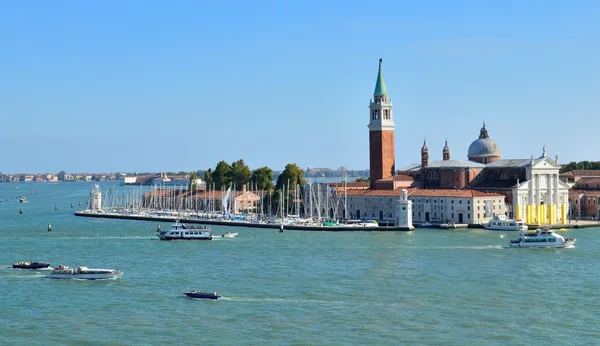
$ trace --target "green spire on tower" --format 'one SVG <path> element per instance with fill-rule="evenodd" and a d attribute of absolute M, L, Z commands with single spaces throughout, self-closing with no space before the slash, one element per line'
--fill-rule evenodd
<path fill-rule="evenodd" d="M 381 67 L 382 63 L 382 59 L 379 59 L 379 69 L 375 88 L 374 95 L 387 95 L 387 90 L 384 79 Z"/>

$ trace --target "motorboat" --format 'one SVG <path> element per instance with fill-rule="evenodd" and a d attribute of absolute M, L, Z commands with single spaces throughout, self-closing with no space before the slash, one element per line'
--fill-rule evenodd
<path fill-rule="evenodd" d="M 83 266 L 76 268 L 70 268 L 67 266 L 56 266 L 50 274 L 50 278 L 57 279 L 84 279 L 88 280 L 105 279 L 116 279 L 120 278 L 123 274 L 122 270 L 106 269 L 94 269 Z"/>
<path fill-rule="evenodd" d="M 44 269 L 49 267 L 51 263 L 47 262 L 37 262 L 23 261 L 20 261 L 13 263 L 12 268 L 19 269 Z"/>
<path fill-rule="evenodd" d="M 444 223 L 440 224 L 440 228 L 443 229 L 454 229 L 458 228 L 458 226 L 457 224 L 453 222 L 448 222 L 450 223 Z"/>
<path fill-rule="evenodd" d="M 212 293 L 204 292 L 199 292 L 195 290 L 191 290 L 193 291 L 184 292 L 184 294 L 188 297 L 196 299 L 219 299 L 223 297 L 215 291 L 211 292 Z"/>
<path fill-rule="evenodd" d="M 343 226 L 347 227 L 368 228 L 375 228 L 379 227 L 378 221 L 374 220 L 350 220 Z"/>
<path fill-rule="evenodd" d="M 509 247 L 522 248 L 560 248 L 572 246 L 576 240 L 575 238 L 565 238 L 558 234 L 553 232 L 549 229 L 537 229 L 533 232 L 527 232 L 522 230 L 519 238 L 514 240 L 510 240 Z"/>
<path fill-rule="evenodd" d="M 483 224 L 484 228 L 489 230 L 512 231 L 528 231 L 528 226 L 521 220 L 508 219 L 506 215 L 496 215 L 487 223 Z"/>
<path fill-rule="evenodd" d="M 27 201 L 26 197 L 24 196 L 22 196 L 19 200 L 20 203 L 26 203 Z"/>
<path fill-rule="evenodd" d="M 234 238 L 239 234 L 235 232 L 234 233 L 230 232 L 229 232 L 227 232 L 221 236 L 224 238 Z"/>
<path fill-rule="evenodd" d="M 420 228 L 430 228 L 434 227 L 432 223 L 428 222 L 424 222 L 417 226 Z"/>
<path fill-rule="evenodd" d="M 171 229 L 165 231 L 161 230 L 159 225 L 157 229 L 157 236 L 162 240 L 210 240 L 214 237 L 209 226 L 191 226 L 181 223 L 178 219 L 174 224 L 172 224 Z"/>

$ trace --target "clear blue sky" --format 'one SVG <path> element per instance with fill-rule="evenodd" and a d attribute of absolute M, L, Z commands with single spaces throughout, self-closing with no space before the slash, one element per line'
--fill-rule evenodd
<path fill-rule="evenodd" d="M 303 1 L 71 1 L 48 2 L 0 1 L 0 172 L 108 172 L 175 171 L 214 168 L 217 162 L 243 159 L 253 169 L 267 165 L 277 171 L 293 161 L 301 167 L 368 169 L 368 105 L 374 89 L 379 58 L 383 58 L 384 75 L 394 109 L 397 168 L 420 161 L 420 145 L 426 136 L 431 160 L 440 160 L 446 137 L 454 159 L 466 159 L 468 145 L 477 138 L 483 120 L 505 159 L 539 156 L 545 143 L 550 157 L 559 154 L 561 162 L 599 159 L 600 98 L 600 1 Z"/>

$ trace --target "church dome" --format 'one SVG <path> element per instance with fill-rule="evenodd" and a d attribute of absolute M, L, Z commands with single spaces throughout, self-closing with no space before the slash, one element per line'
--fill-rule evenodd
<path fill-rule="evenodd" d="M 478 139 L 471 143 L 468 150 L 468 159 L 478 161 L 485 158 L 483 161 L 489 162 L 489 159 L 497 159 L 501 157 L 499 146 L 491 139 L 490 139 L 486 128 L 484 123 L 481 129 L 480 135 Z"/>

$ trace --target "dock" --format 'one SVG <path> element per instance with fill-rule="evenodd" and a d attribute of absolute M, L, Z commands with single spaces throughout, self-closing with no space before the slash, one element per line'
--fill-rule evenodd
<path fill-rule="evenodd" d="M 261 223 L 227 220 L 221 220 L 194 218 L 190 218 L 173 216 L 158 216 L 134 214 L 111 213 L 85 210 L 75 212 L 75 216 L 87 217 L 117 219 L 164 222 L 174 222 L 178 220 L 183 223 L 227 226 L 253 228 L 281 229 L 281 223 Z M 288 224 L 284 224 L 284 230 L 311 231 L 328 231 L 332 232 L 347 231 L 357 231 L 361 232 L 370 231 L 412 231 L 414 228 L 388 226 L 370 227 L 345 226 L 343 223 L 336 226 L 309 226 Z"/>

